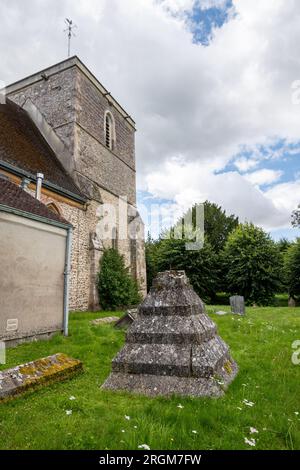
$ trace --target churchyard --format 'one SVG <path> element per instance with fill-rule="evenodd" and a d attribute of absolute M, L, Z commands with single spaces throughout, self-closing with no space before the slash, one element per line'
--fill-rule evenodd
<path fill-rule="evenodd" d="M 0 370 L 60 352 L 83 362 L 84 372 L 69 380 L 47 386 L 0 404 L 0 445 L 1 449 L 187 449 L 300 449 L 300 405 L 299 396 L 300 366 L 295 363 L 298 356 L 292 345 L 299 338 L 300 308 L 276 307 L 247 307 L 246 316 L 232 315 L 229 306 L 207 306 L 208 314 L 218 326 L 218 333 L 229 346 L 233 358 L 239 366 L 239 373 L 222 398 L 147 397 L 120 392 L 107 391 L 100 388 L 109 375 L 113 358 L 124 344 L 125 332 L 114 328 L 112 324 L 93 325 L 90 321 L 100 317 L 121 316 L 122 312 L 72 313 L 70 317 L 70 337 L 58 335 L 47 341 L 41 341 L 20 345 L 7 351 L 7 364 L 0 366 Z M 218 316 L 216 311 L 226 311 L 228 315 Z"/>

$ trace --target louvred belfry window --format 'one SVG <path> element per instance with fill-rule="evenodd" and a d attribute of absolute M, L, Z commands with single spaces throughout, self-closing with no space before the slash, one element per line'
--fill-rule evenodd
<path fill-rule="evenodd" d="M 109 114 L 111 113 L 107 113 L 105 117 L 105 141 L 106 147 L 110 149 L 111 150 L 113 150 L 113 144 L 114 138 L 113 134 L 114 134 L 113 124 L 113 120 L 111 115 Z"/>

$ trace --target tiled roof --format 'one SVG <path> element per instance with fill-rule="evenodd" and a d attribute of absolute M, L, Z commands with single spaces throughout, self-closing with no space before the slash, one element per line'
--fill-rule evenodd
<path fill-rule="evenodd" d="M 48 209 L 47 206 L 32 196 L 14 183 L 6 179 L 0 178 L 0 204 L 25 212 L 61 223 L 70 225 L 64 218 Z"/>
<path fill-rule="evenodd" d="M 9 100 L 4 104 L 0 104 L 0 160 L 5 162 L 29 173 L 35 176 L 38 173 L 43 173 L 45 178 L 45 182 L 49 182 L 78 196 L 83 197 L 73 180 L 66 172 L 54 153 L 43 138 L 39 131 L 31 120 L 27 112 Z"/>

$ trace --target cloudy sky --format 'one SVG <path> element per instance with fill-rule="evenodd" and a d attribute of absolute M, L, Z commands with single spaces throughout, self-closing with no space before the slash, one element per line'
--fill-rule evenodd
<path fill-rule="evenodd" d="M 65 16 L 70 17 L 79 25 L 71 48 L 122 104 L 137 122 L 137 160 L 139 199 L 140 208 L 163 202 L 182 210 L 193 203 L 208 199 L 221 205 L 229 212 L 262 226 L 276 238 L 284 235 L 290 238 L 300 235 L 300 231 L 290 228 L 290 214 L 300 201 L 300 6 L 299 0 L 159 0 L 0 0 L 0 55 L 1 59 L 0 80 L 9 83 L 65 58 L 67 51 L 67 42 L 63 32 Z"/>

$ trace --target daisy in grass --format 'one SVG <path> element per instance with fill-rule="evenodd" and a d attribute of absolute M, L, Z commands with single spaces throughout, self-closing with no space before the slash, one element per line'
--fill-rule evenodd
<path fill-rule="evenodd" d="M 249 439 L 245 437 L 244 440 L 244 442 L 250 446 L 254 447 L 256 444 L 256 443 L 255 439 L 251 438 Z"/>
<path fill-rule="evenodd" d="M 138 446 L 139 449 L 150 450 L 150 447 L 146 444 L 142 444 Z"/>

